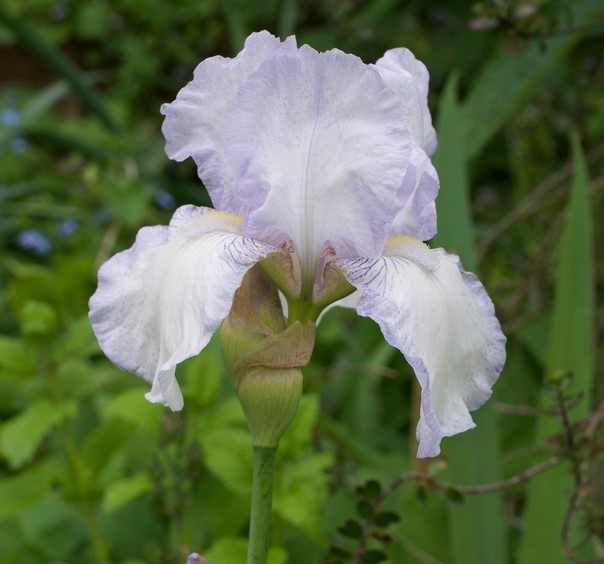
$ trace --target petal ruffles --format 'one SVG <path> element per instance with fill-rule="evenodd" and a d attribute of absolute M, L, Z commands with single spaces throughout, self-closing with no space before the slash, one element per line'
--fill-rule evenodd
<path fill-rule="evenodd" d="M 246 216 L 246 234 L 279 245 L 290 239 L 308 270 L 328 242 L 343 256 L 374 256 L 391 234 L 403 234 L 426 239 L 435 233 L 434 201 L 439 182 L 424 151 L 433 152 L 436 142 L 427 103 L 428 75 L 424 66 L 405 49 L 389 50 L 376 65 L 366 65 L 357 57 L 334 50 L 322 54 L 305 45 L 299 50 L 293 37 L 283 42 L 264 31 L 250 36 L 236 59 L 214 57 L 199 64 L 193 81 L 182 89 L 173 103 L 162 106 L 167 155 L 178 161 L 192 156 L 216 208 Z"/>
<path fill-rule="evenodd" d="M 226 115 L 224 125 L 224 141 L 227 157 L 238 179 L 237 193 L 252 211 L 247 218 L 246 228 L 251 237 L 267 240 L 276 245 L 291 239 L 305 268 L 314 268 L 314 262 L 328 242 L 343 256 L 372 256 L 385 244 L 388 226 L 397 212 L 397 195 L 415 143 L 406 126 L 406 118 L 399 102 L 374 69 L 356 57 L 334 50 L 321 54 L 304 45 L 295 57 L 283 56 L 267 60 L 241 87 L 232 109 Z"/>
<path fill-rule="evenodd" d="M 389 242 L 384 257 L 377 259 L 340 259 L 336 262 L 345 272 L 350 283 L 358 288 L 360 295 L 357 307 L 358 314 L 371 318 L 378 323 L 387 341 L 400 350 L 414 369 L 422 388 L 421 415 L 417 430 L 419 442 L 418 457 L 436 456 L 440 451 L 441 439 L 474 427 L 469 411 L 477 409 L 490 397 L 492 387 L 501 372 L 505 359 L 505 340 L 495 315 L 493 304 L 478 279 L 461 268 L 458 258 L 440 249 L 431 250 L 421 242 L 405 237 L 397 237 Z"/>
<path fill-rule="evenodd" d="M 222 134 L 222 125 L 225 114 L 230 109 L 240 87 L 263 62 L 278 55 L 295 55 L 297 51 L 296 42 L 293 36 L 283 42 L 264 30 L 249 36 L 242 51 L 233 59 L 216 56 L 205 60 L 195 68 L 193 80 L 181 90 L 173 103 L 161 105 L 161 113 L 166 116 L 162 128 L 166 141 L 166 152 L 170 158 L 180 162 L 191 156 L 197 164 L 199 175 L 211 196 L 214 206 L 219 209 L 240 214 L 244 213 L 233 194 L 235 178 L 225 158 Z"/>
<path fill-rule="evenodd" d="M 387 85 L 395 94 L 403 107 L 409 123 L 409 127 L 417 143 L 426 153 L 430 158 L 434 153 L 437 147 L 436 133 L 432 125 L 431 115 L 427 103 L 429 79 L 429 74 L 424 64 L 417 60 L 410 50 L 403 48 L 396 48 L 388 51 L 373 65 Z"/>
<path fill-rule="evenodd" d="M 439 180 L 435 169 L 424 151 L 418 147 L 414 147 L 411 152 L 409 162 L 402 185 L 397 196 L 397 206 L 399 210 L 390 226 L 389 236 L 394 237 L 402 235 L 425 241 L 434 237 L 437 232 L 437 216 L 435 202 L 439 189 Z"/>
<path fill-rule="evenodd" d="M 116 255 L 100 268 L 98 289 L 90 301 L 90 320 L 103 351 L 118 367 L 133 372 L 154 385 L 146 397 L 151 401 L 167 405 L 174 410 L 182 409 L 183 399 L 174 375 L 177 364 L 201 351 L 229 312 L 235 293 L 248 269 L 259 260 L 276 251 L 271 245 L 240 236 L 241 217 L 194 206 L 183 206 L 176 211 L 169 226 L 146 227 L 140 230 L 133 247 Z"/>

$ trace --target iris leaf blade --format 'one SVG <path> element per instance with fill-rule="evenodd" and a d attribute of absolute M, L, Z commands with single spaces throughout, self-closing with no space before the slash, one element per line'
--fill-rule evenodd
<path fill-rule="evenodd" d="M 474 158 L 481 152 L 498 130 L 506 124 L 515 111 L 548 76 L 556 65 L 581 38 L 580 33 L 567 33 L 556 37 L 552 37 L 542 42 L 534 40 L 519 53 L 511 54 L 502 48 L 500 54 L 489 61 L 475 81 L 461 108 L 464 129 L 466 134 L 467 152 L 468 158 Z M 573 3 L 570 9 L 567 0 L 559 0 L 551 3 L 550 10 L 556 13 L 560 30 L 590 22 L 604 11 L 604 6 L 600 0 L 581 0 Z"/>
<path fill-rule="evenodd" d="M 572 393 L 582 393 L 583 399 L 569 414 L 570 424 L 587 416 L 589 411 L 594 367 L 595 307 L 593 226 L 588 187 L 589 183 L 585 159 L 579 142 L 574 139 L 574 154 L 575 170 L 568 207 L 567 221 L 560 242 L 561 256 L 557 271 L 558 277 L 546 367 L 546 377 L 550 377 L 557 371 L 570 371 L 574 374 Z M 561 532 L 569 501 L 569 494 L 573 489 L 573 477 L 568 465 L 563 465 L 533 479 L 528 490 L 528 505 L 525 515 L 525 526 L 519 561 L 523 564 L 531 564 L 539 562 L 563 563 L 568 561 L 561 549 Z M 552 418 L 540 418 L 534 443 L 541 446 L 553 435 L 561 431 L 560 423 Z M 540 401 L 542 408 L 552 407 L 552 397 L 544 391 Z"/>

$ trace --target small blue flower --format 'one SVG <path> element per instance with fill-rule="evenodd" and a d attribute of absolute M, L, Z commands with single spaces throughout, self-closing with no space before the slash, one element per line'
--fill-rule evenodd
<path fill-rule="evenodd" d="M 18 125 L 21 120 L 21 114 L 19 110 L 15 107 L 10 105 L 2 111 L 2 119 L 1 117 L 2 124 L 8 127 L 12 127 Z"/>
<path fill-rule="evenodd" d="M 61 221 L 59 225 L 57 230 L 60 235 L 64 237 L 71 236 L 79 230 L 79 222 L 73 218 L 68 218 L 62 221 Z"/>
<path fill-rule="evenodd" d="M 164 191 L 160 191 L 162 192 L 157 193 L 154 199 L 156 204 L 161 208 L 167 210 L 171 210 L 175 208 L 176 202 L 174 196 L 168 192 Z"/>
<path fill-rule="evenodd" d="M 22 137 L 16 137 L 11 140 L 10 146 L 13 153 L 17 154 L 21 154 L 27 151 L 28 145 L 27 140 Z"/>
<path fill-rule="evenodd" d="M 17 236 L 16 242 L 20 248 L 33 254 L 40 256 L 45 256 L 51 253 L 52 246 L 48 238 L 38 231 L 32 229 L 28 229 L 20 232 Z"/>

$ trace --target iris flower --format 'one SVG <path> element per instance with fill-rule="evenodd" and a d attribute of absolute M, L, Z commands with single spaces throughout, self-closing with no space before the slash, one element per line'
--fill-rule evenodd
<path fill-rule="evenodd" d="M 486 402 L 505 360 L 505 342 L 490 299 L 477 277 L 463 270 L 457 257 L 439 249 L 431 250 L 424 242 L 436 234 L 435 202 L 440 182 L 430 160 L 437 144 L 427 103 L 429 77 L 425 66 L 404 48 L 390 50 L 375 64 L 364 64 L 358 57 L 335 50 L 320 53 L 307 46 L 298 48 L 294 36 L 282 41 L 265 32 L 251 35 L 236 58 L 212 57 L 202 62 L 174 102 L 162 106 L 167 155 L 178 162 L 192 157 L 216 209 L 186 205 L 177 210 L 168 226 L 142 227 L 133 246 L 110 259 L 100 268 L 98 289 L 90 301 L 90 319 L 104 353 L 119 367 L 137 374 L 153 385 L 146 399 L 180 410 L 184 403 L 175 375 L 176 365 L 203 350 L 229 313 L 236 292 L 247 271 L 259 263 L 281 293 L 288 323 L 317 321 L 322 311 L 337 304 L 352 308 L 377 322 L 386 340 L 401 351 L 414 370 L 422 389 L 418 457 L 437 456 L 442 438 L 474 427 L 470 412 Z"/>

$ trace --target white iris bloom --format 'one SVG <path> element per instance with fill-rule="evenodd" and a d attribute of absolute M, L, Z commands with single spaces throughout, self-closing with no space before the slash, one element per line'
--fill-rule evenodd
<path fill-rule="evenodd" d="M 441 439 L 475 426 L 469 413 L 486 401 L 505 361 L 505 341 L 491 301 L 477 277 L 462 270 L 458 259 L 441 249 L 431 250 L 422 242 L 436 235 L 435 199 L 440 185 L 430 159 L 437 145 L 427 104 L 428 76 L 426 68 L 406 49 L 389 50 L 375 65 L 365 65 L 359 58 L 336 50 L 320 53 L 307 46 L 297 47 L 294 36 L 282 42 L 265 31 L 251 35 L 236 58 L 213 57 L 203 61 L 173 103 L 162 106 L 167 154 L 178 162 L 192 156 L 216 209 L 185 206 L 175 212 L 170 225 L 141 228 L 133 247 L 112 257 L 99 271 L 99 287 L 90 302 L 90 319 L 103 350 L 116 365 L 140 376 L 153 385 L 146 398 L 180 411 L 184 403 L 174 372 L 177 364 L 201 351 L 229 313 L 235 293 L 247 271 L 261 261 L 286 300 L 290 323 L 314 321 L 330 302 L 351 307 L 378 323 L 387 341 L 402 352 L 415 371 L 422 388 L 421 416 L 417 431 L 420 457 L 438 455 Z"/>

